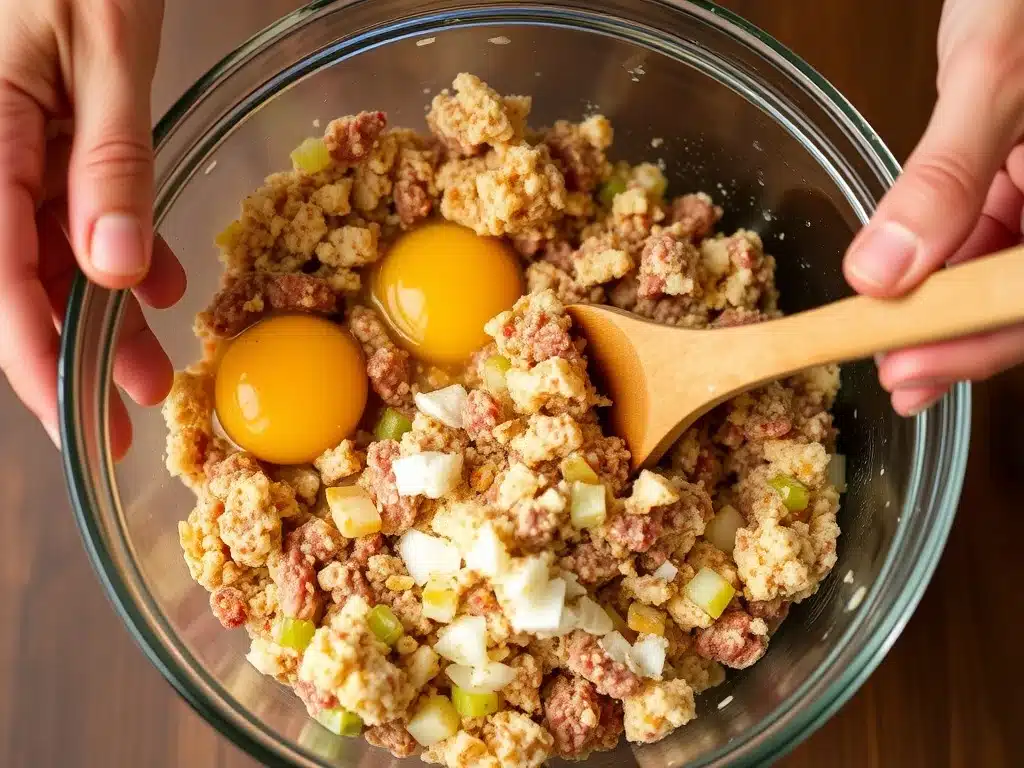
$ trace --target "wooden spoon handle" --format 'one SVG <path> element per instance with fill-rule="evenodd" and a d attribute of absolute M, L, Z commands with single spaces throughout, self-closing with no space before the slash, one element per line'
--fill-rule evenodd
<path fill-rule="evenodd" d="M 899 299 L 849 298 L 761 326 L 750 327 L 754 357 L 750 371 L 764 380 L 788 374 L 812 365 L 846 362 L 867 357 L 879 352 L 982 332 L 1024 321 L 1024 250 L 1021 246 L 938 271 L 911 293 Z"/>

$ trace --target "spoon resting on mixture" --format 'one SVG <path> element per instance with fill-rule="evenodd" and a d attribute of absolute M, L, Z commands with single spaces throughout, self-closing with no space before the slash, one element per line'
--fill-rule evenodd
<path fill-rule="evenodd" d="M 611 307 L 576 304 L 566 308 L 588 342 L 587 353 L 594 373 L 613 402 L 608 417 L 611 430 L 624 439 L 631 452 L 633 469 L 654 464 L 691 424 L 712 408 L 749 389 L 817 365 L 848 362 L 893 349 L 950 339 L 1024 321 L 1024 247 L 1018 247 L 939 271 L 911 293 L 898 299 L 851 297 L 811 310 L 763 323 L 708 330 L 690 330 L 659 324 Z"/>

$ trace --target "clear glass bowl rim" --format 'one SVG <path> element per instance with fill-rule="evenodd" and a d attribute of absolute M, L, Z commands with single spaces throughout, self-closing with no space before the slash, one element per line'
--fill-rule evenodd
<path fill-rule="evenodd" d="M 862 601 L 860 612 L 821 665 L 791 696 L 745 735 L 704 756 L 692 766 L 765 764 L 784 756 L 834 714 L 857 690 L 887 654 L 915 609 L 937 565 L 951 529 L 964 478 L 970 438 L 971 385 L 960 382 L 934 411 L 917 416 L 912 472 L 900 519 L 924 512 L 914 504 L 921 494 L 924 435 L 936 430 L 941 434 L 932 508 L 933 523 L 924 536 L 911 569 L 893 595 L 885 595 L 896 560 L 906 542 L 907 524 L 900 525 L 878 577 Z M 85 460 L 84 439 L 76 416 L 83 405 L 76 390 L 83 307 L 88 294 L 100 291 L 79 275 L 74 283 L 66 310 L 58 370 L 59 409 L 64 470 L 75 517 L 91 562 L 111 602 L 146 655 L 178 693 L 220 733 L 266 765 L 324 765 L 303 749 L 286 744 L 236 704 L 231 696 L 197 664 L 183 664 L 192 654 L 177 642 L 156 601 L 139 586 L 143 582 L 133 562 L 128 580 L 110 549 Z M 734 13 L 706 0 L 654 0 L 662 4 L 695 12 L 756 47 L 760 53 L 823 99 L 871 149 L 873 163 L 894 179 L 901 167 L 874 130 L 834 86 L 780 42 Z M 156 151 L 218 82 L 261 50 L 327 8 L 352 4 L 353 0 L 316 0 L 275 22 L 231 52 L 194 83 L 160 120 L 153 133 Z M 462 22 L 553 23 L 587 22 L 588 29 L 608 28 L 607 16 L 542 4 L 448 9 L 389 24 L 355 36 L 345 47 L 350 53 L 355 40 L 371 35 L 376 42 L 407 34 L 410 25 L 437 24 L 458 17 Z M 98 369 L 103 372 L 92 407 L 105 424 L 114 337 L 127 293 L 114 292 L 109 301 Z M 104 479 L 113 476 L 113 463 L 105 434 L 99 469 Z M 864 630 L 870 616 L 875 625 L 859 650 L 850 651 L 853 637 Z M 174 192 L 158 200 L 156 222 L 175 200 Z M 304 58 L 298 67 L 305 69 L 319 54 Z M 631 39 L 631 31 L 616 27 L 615 34 Z M 245 99 L 245 104 L 272 94 L 263 92 Z M 665 34 L 659 39 L 671 50 L 671 38 Z M 118 502 L 106 487 L 107 499 L 119 508 Z"/>

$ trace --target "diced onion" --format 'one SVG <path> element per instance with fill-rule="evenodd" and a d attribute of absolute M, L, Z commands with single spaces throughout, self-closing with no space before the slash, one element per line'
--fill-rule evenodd
<path fill-rule="evenodd" d="M 847 461 L 845 455 L 841 454 L 834 454 L 831 457 L 827 470 L 827 481 L 840 493 L 845 493 L 847 489 L 846 470 Z"/>
<path fill-rule="evenodd" d="M 730 554 L 734 551 L 736 532 L 745 525 L 745 520 L 742 514 L 734 507 L 726 504 L 708 523 L 704 532 L 705 538 L 717 548 L 722 551 Z"/>
<path fill-rule="evenodd" d="M 444 539 L 426 534 L 416 529 L 410 529 L 403 534 L 397 545 L 397 551 L 417 585 L 424 585 L 433 576 L 450 576 L 458 572 L 461 566 L 461 557 L 457 548 L 454 544 Z"/>
<path fill-rule="evenodd" d="M 513 681 L 516 675 L 515 670 L 510 666 L 497 662 L 492 661 L 477 667 L 455 664 L 448 666 L 445 671 L 454 684 L 470 692 L 491 692 L 500 690 Z"/>
<path fill-rule="evenodd" d="M 320 138 L 311 137 L 306 139 L 292 151 L 290 156 L 294 167 L 307 174 L 316 174 L 330 166 L 332 159 L 325 142 Z"/>
<path fill-rule="evenodd" d="M 563 479 L 571 483 L 578 482 L 595 485 L 600 483 L 600 478 L 583 456 L 579 454 L 574 453 L 564 459 L 561 463 L 560 467 Z"/>
<path fill-rule="evenodd" d="M 456 384 L 428 393 L 419 392 L 414 395 L 414 401 L 417 408 L 423 413 L 439 421 L 449 427 L 459 429 L 463 428 L 463 408 L 467 400 L 468 394 L 465 388 L 460 384 Z"/>
<path fill-rule="evenodd" d="M 483 616 L 462 616 L 438 632 L 438 640 L 433 647 L 438 654 L 455 663 L 470 666 L 485 666 L 490 660 L 487 654 L 486 621 Z"/>
<path fill-rule="evenodd" d="M 508 569 L 510 560 L 505 544 L 498 536 L 492 524 L 488 522 L 483 525 L 476 534 L 472 547 L 466 553 L 466 567 L 490 578 L 498 577 Z"/>
<path fill-rule="evenodd" d="M 422 595 L 422 611 L 425 618 L 444 623 L 449 623 L 454 619 L 458 606 L 458 594 L 448 579 L 430 579 L 424 587 Z"/>
<path fill-rule="evenodd" d="M 590 634 L 598 636 L 606 635 L 614 629 L 613 620 L 600 605 L 588 597 L 581 597 L 573 607 L 575 622 L 576 627 Z"/>
<path fill-rule="evenodd" d="M 661 679 L 663 672 L 668 645 L 668 641 L 663 637 L 652 635 L 645 635 L 636 642 L 631 648 L 630 655 L 638 668 L 640 676 L 656 679 Z"/>
<path fill-rule="evenodd" d="M 381 530 L 382 522 L 377 508 L 365 489 L 357 485 L 330 487 L 325 490 L 325 497 L 335 524 L 339 531 L 344 537 L 352 539 L 376 533 Z"/>
<path fill-rule="evenodd" d="M 449 699 L 441 695 L 435 694 L 427 698 L 416 711 L 406 726 L 407 730 L 422 747 L 429 747 L 438 742 L 453 736 L 459 729 L 461 722 L 459 715 Z"/>
<path fill-rule="evenodd" d="M 611 659 L 626 666 L 635 673 L 639 671 L 636 663 L 632 656 L 632 646 L 618 631 L 614 631 L 605 635 L 599 640 L 599 644 L 605 651 Z"/>
<path fill-rule="evenodd" d="M 463 458 L 461 454 L 451 454 L 432 451 L 428 451 L 395 459 L 392 464 L 397 492 L 402 496 L 412 496 L 421 495 L 433 499 L 439 499 L 456 488 L 461 480 Z"/>
<path fill-rule="evenodd" d="M 533 594 L 542 591 L 549 580 L 549 560 L 541 554 L 516 560 L 509 568 L 500 579 L 499 584 L 500 590 L 503 596 L 510 600 L 524 599 Z"/>
<path fill-rule="evenodd" d="M 727 580 L 711 568 L 703 567 L 686 586 L 684 590 L 687 597 L 714 619 L 719 618 L 734 596 L 736 591 Z"/>
<path fill-rule="evenodd" d="M 672 582 L 678 573 L 678 568 L 669 560 L 667 560 L 651 574 L 656 578 L 660 579 L 667 582 Z"/>
<path fill-rule="evenodd" d="M 579 482 L 572 484 L 571 496 L 570 517 L 573 526 L 578 529 L 585 529 L 599 526 L 605 522 L 606 516 L 606 495 L 604 486 L 600 484 L 595 485 Z"/>
<path fill-rule="evenodd" d="M 495 394 L 501 394 L 507 390 L 506 375 L 511 367 L 511 363 L 509 359 L 500 355 L 493 355 L 486 360 L 483 367 L 483 377 L 486 388 L 491 392 Z"/>
<path fill-rule="evenodd" d="M 566 582 L 558 577 L 550 580 L 543 590 L 528 594 L 513 602 L 510 619 L 512 626 L 516 631 L 531 632 L 553 631 L 558 629 L 562 621 L 566 589 Z"/>

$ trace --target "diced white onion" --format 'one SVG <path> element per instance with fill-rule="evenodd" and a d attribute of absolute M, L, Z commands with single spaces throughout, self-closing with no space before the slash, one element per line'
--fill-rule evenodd
<path fill-rule="evenodd" d="M 499 690 L 515 680 L 516 672 L 511 666 L 492 661 L 478 667 L 474 667 L 458 664 L 449 665 L 446 670 L 446 674 L 454 684 L 470 693 L 487 693 Z"/>
<path fill-rule="evenodd" d="M 399 458 L 393 461 L 392 466 L 395 475 L 397 492 L 402 496 L 413 496 L 420 495 L 435 499 L 440 498 L 456 488 L 461 481 L 463 458 L 461 454 L 451 454 L 430 451 Z"/>
<path fill-rule="evenodd" d="M 847 489 L 846 470 L 847 461 L 845 455 L 839 454 L 834 454 L 830 458 L 827 470 L 827 479 L 828 483 L 835 487 L 839 493 L 845 493 Z"/>
<path fill-rule="evenodd" d="M 529 595 L 542 591 L 549 581 L 549 559 L 543 556 L 537 555 L 516 560 L 500 579 L 498 583 L 501 593 L 506 599 L 513 600 L 525 599 Z"/>
<path fill-rule="evenodd" d="M 604 649 L 611 659 L 624 665 L 635 673 L 639 673 L 639 669 L 635 661 L 632 656 L 632 647 L 628 641 L 617 631 L 612 631 L 602 637 L 599 641 L 600 646 Z"/>
<path fill-rule="evenodd" d="M 663 672 L 668 643 L 664 637 L 649 634 L 643 636 L 635 642 L 630 651 L 630 655 L 638 668 L 641 676 L 660 680 Z"/>
<path fill-rule="evenodd" d="M 415 406 L 423 413 L 439 421 L 449 427 L 459 429 L 463 428 L 463 407 L 467 400 L 468 395 L 466 389 L 460 384 L 455 384 L 444 388 L 427 393 L 417 393 L 414 397 Z"/>
<path fill-rule="evenodd" d="M 476 534 L 473 545 L 466 553 L 466 567 L 490 578 L 498 577 L 508 569 L 510 563 L 510 559 L 505 545 L 496 533 L 492 524 L 488 521 Z"/>
<path fill-rule="evenodd" d="M 512 601 L 510 621 L 515 631 L 534 632 L 556 631 L 561 623 L 565 600 L 566 582 L 558 577 L 550 580 L 543 590 L 529 594 Z"/>
<path fill-rule="evenodd" d="M 582 597 L 573 607 L 573 611 L 576 621 L 576 627 L 590 634 L 601 636 L 608 634 L 613 630 L 613 623 L 611 618 L 600 605 L 588 597 Z"/>
<path fill-rule="evenodd" d="M 669 582 L 673 581 L 678 573 L 678 568 L 669 560 L 667 560 L 651 574 L 656 578 Z"/>
<path fill-rule="evenodd" d="M 730 554 L 734 551 L 736 533 L 746 522 L 742 514 L 734 507 L 726 504 L 708 523 L 704 532 L 705 538 L 717 548 Z"/>
<path fill-rule="evenodd" d="M 433 647 L 436 652 L 443 657 L 458 664 L 474 667 L 488 665 L 486 622 L 483 616 L 462 616 L 438 632 L 438 640 Z"/>
<path fill-rule="evenodd" d="M 461 557 L 456 546 L 445 539 L 429 535 L 415 529 L 410 529 L 404 533 L 397 543 L 397 550 L 411 576 L 418 585 L 423 586 L 431 577 L 457 574 L 461 566 Z"/>

